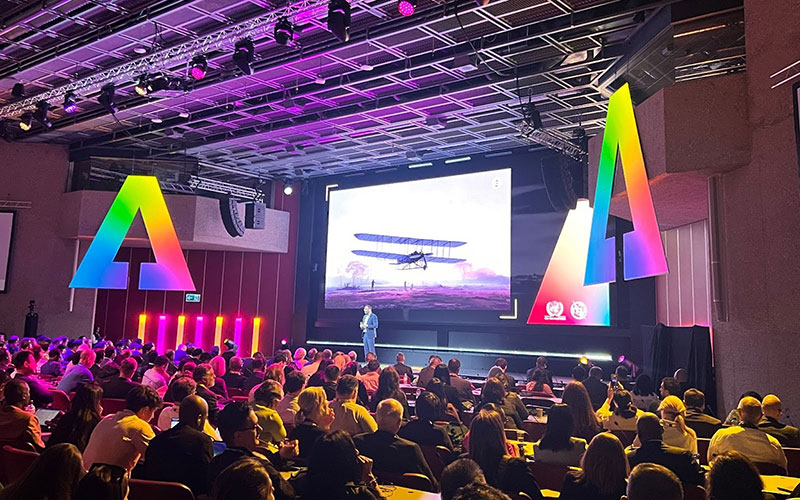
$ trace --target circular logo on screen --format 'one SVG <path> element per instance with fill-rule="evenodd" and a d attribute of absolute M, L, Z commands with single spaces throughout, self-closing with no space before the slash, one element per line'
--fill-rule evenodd
<path fill-rule="evenodd" d="M 503 184 L 501 179 L 499 177 L 495 177 L 492 181 L 492 187 L 495 189 L 499 189 L 502 185 Z"/>
<path fill-rule="evenodd" d="M 586 304 L 581 301 L 574 301 L 570 308 L 570 312 L 573 317 L 578 320 L 584 320 L 587 316 L 588 312 Z"/>
<path fill-rule="evenodd" d="M 554 300 L 547 303 L 546 308 L 547 316 L 545 316 L 545 320 L 563 320 L 567 319 L 563 316 L 564 308 L 563 303 L 559 301 Z"/>

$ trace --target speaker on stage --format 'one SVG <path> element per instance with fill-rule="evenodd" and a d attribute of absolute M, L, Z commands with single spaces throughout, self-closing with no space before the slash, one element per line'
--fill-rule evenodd
<path fill-rule="evenodd" d="M 266 209 L 266 204 L 257 202 L 250 202 L 246 204 L 245 219 L 245 227 L 248 229 L 265 229 Z"/>
<path fill-rule="evenodd" d="M 231 237 L 240 237 L 244 235 L 245 231 L 245 227 L 241 220 L 238 212 L 238 208 L 236 200 L 231 198 L 220 199 L 220 210 L 222 221 L 226 230 Z"/>
<path fill-rule="evenodd" d="M 542 175 L 548 197 L 553 208 L 558 211 L 562 211 L 575 208 L 578 199 L 584 192 L 584 185 L 583 164 L 575 161 L 563 155 L 553 155 L 542 158 L 541 163 Z"/>

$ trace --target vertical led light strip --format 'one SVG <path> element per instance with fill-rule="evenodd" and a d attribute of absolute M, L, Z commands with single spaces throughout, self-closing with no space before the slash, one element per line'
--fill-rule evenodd
<path fill-rule="evenodd" d="M 589 242 L 589 230 L 592 220 L 592 210 L 587 199 L 578 200 L 576 209 L 569 211 L 558 239 L 527 322 L 529 324 L 604 326 L 610 325 L 609 287 L 607 283 L 584 286 L 584 278 Z"/>
<path fill-rule="evenodd" d="M 143 342 L 147 341 L 145 339 L 146 330 L 147 314 L 140 314 L 139 317 L 138 334 L 137 338 L 142 340 Z"/>
<path fill-rule="evenodd" d="M 243 318 L 239 317 L 235 318 L 234 331 L 234 342 L 237 347 L 237 351 L 234 355 L 238 356 L 238 350 L 241 345 L 241 338 L 243 322 Z"/>
<path fill-rule="evenodd" d="M 185 328 L 186 316 L 184 315 L 179 315 L 177 323 L 177 329 L 176 336 L 175 347 L 176 351 L 178 347 L 184 342 L 184 332 Z"/>
<path fill-rule="evenodd" d="M 222 338 L 223 316 L 216 316 L 215 326 L 214 343 L 212 346 L 221 346 Z"/>
<path fill-rule="evenodd" d="M 615 282 L 615 238 L 606 238 L 606 234 L 618 150 L 635 230 L 623 235 L 624 259 L 624 279 L 628 280 L 664 274 L 668 273 L 668 268 L 651 196 L 631 98 L 629 85 L 625 84 L 610 97 L 602 145 L 594 203 L 594 216 L 592 220 L 585 279 L 585 285 Z"/>
<path fill-rule="evenodd" d="M 164 314 L 159 316 L 156 343 L 156 348 L 157 352 L 162 353 L 166 352 L 166 328 L 167 318 Z"/>
<path fill-rule="evenodd" d="M 260 317 L 255 317 L 253 320 L 253 328 L 251 346 L 251 352 L 249 353 L 250 357 L 254 353 L 259 351 L 260 333 L 261 324 L 262 320 Z"/>
<path fill-rule="evenodd" d="M 70 284 L 70 288 L 91 288 L 126 289 L 128 282 L 128 263 L 113 261 L 136 215 L 140 210 L 155 258 L 156 263 L 142 263 L 139 281 L 139 290 L 167 290 L 194 291 L 195 287 L 179 242 L 157 178 L 153 176 L 128 176 L 119 191 Z"/>
<path fill-rule="evenodd" d="M 204 316 L 197 316 L 196 319 L 195 335 L 194 342 L 195 347 L 203 348 L 203 334 Z"/>

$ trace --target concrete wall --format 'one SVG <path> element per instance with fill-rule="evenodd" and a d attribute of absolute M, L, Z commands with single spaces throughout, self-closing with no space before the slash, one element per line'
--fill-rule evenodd
<path fill-rule="evenodd" d="M 18 210 L 11 252 L 8 293 L 0 294 L 0 330 L 9 334 L 22 334 L 29 300 L 36 299 L 39 316 L 39 334 L 76 336 L 89 333 L 92 329 L 95 295 L 94 290 L 79 290 L 75 292 L 73 308 L 70 312 L 70 290 L 68 286 L 72 276 L 76 242 L 60 238 L 60 223 L 61 197 L 66 185 L 68 166 L 68 152 L 66 147 L 57 145 L 9 143 L 0 142 L 0 200 L 31 201 L 32 208 Z"/>

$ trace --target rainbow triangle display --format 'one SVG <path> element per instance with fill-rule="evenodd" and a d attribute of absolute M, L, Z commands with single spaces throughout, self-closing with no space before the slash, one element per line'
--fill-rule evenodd
<path fill-rule="evenodd" d="M 610 322 L 609 287 L 607 283 L 584 286 L 584 279 L 589 243 L 589 233 L 593 212 L 588 200 L 583 199 L 578 201 L 576 208 L 569 211 L 558 239 L 527 322 L 529 324 L 608 326 Z"/>
<path fill-rule="evenodd" d="M 157 178 L 152 176 L 128 176 L 109 210 L 70 284 L 71 288 L 127 289 L 129 263 L 113 261 L 138 211 L 140 211 L 152 248 L 156 263 L 141 263 L 139 282 L 139 290 L 171 290 L 194 291 L 195 287 L 179 242 Z"/>

